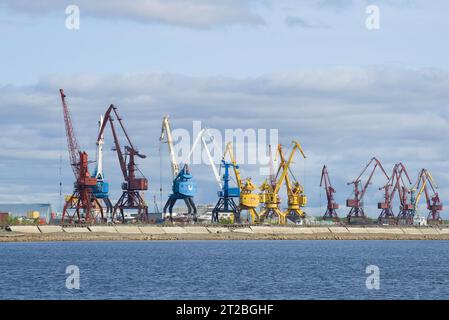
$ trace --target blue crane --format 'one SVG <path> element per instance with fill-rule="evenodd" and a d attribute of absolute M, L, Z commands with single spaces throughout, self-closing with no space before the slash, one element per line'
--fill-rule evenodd
<path fill-rule="evenodd" d="M 160 140 L 162 142 L 166 142 L 168 146 L 171 164 L 173 180 L 172 189 L 172 193 L 169 197 L 163 209 L 164 215 L 165 215 L 168 208 L 170 221 L 173 221 L 172 210 L 177 200 L 183 199 L 187 207 L 189 216 L 192 217 L 193 221 L 197 221 L 197 209 L 194 201 L 194 197 L 197 193 L 197 186 L 190 172 L 188 165 L 186 163 L 181 170 L 175 155 L 171 130 L 167 114 L 163 119 Z"/>

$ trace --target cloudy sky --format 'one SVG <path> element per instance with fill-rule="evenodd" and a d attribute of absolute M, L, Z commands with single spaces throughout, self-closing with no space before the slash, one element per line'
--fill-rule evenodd
<path fill-rule="evenodd" d="M 325 207 L 325 195 L 319 187 L 321 168 L 326 163 L 337 192 L 336 199 L 341 205 L 352 193 L 346 182 L 354 180 L 372 156 L 379 157 L 388 172 L 396 162 L 403 161 L 414 181 L 421 167 L 431 170 L 440 186 L 439 191 L 444 202 L 449 199 L 448 122 L 449 96 L 449 45 L 446 34 L 449 29 L 447 1 L 393 0 L 311 0 L 297 1 L 247 0 L 157 0 L 115 1 L 0 0 L 0 123 L 2 127 L 0 163 L 0 202 L 51 202 L 59 209 L 59 186 L 61 166 L 64 195 L 71 192 L 73 179 L 69 165 L 58 88 L 65 88 L 79 142 L 94 159 L 97 119 L 110 103 L 117 104 L 135 144 L 149 157 L 140 162 L 141 169 L 149 179 L 151 187 L 146 196 L 149 202 L 157 195 L 161 179 L 167 196 L 170 175 L 166 146 L 161 149 L 158 141 L 162 116 L 169 113 L 173 128 L 192 129 L 192 120 L 200 120 L 208 127 L 220 129 L 278 129 L 280 142 L 288 149 L 293 138 L 301 141 L 308 160 L 296 160 L 294 172 L 305 185 L 311 213 L 317 214 Z M 214 202 L 216 189 L 210 167 L 195 164 L 192 168 L 199 185 L 198 203 Z M 121 178 L 115 154 L 110 149 L 112 142 L 109 133 L 106 137 L 105 170 L 111 185 L 113 199 L 119 195 Z M 374 207 L 383 195 L 378 189 L 385 181 L 377 174 L 365 201 L 371 216 L 379 214 Z M 368 30 L 365 25 L 366 7 L 372 3 L 380 8 L 380 30 Z M 80 30 L 66 29 L 66 7 L 75 3 L 80 9 Z M 258 165 L 242 165 L 242 174 L 262 183 Z M 345 216 L 347 209 L 341 208 L 340 214 Z"/>

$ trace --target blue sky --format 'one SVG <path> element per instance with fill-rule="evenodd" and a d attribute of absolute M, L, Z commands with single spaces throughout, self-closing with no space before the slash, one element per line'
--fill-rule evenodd
<path fill-rule="evenodd" d="M 0 157 L 0 202 L 29 201 L 58 203 L 59 158 L 62 153 L 64 193 L 70 192 L 72 176 L 67 160 L 58 89 L 64 86 L 69 99 L 80 142 L 94 157 L 94 143 L 97 119 L 110 103 L 118 103 L 135 141 L 150 157 L 141 167 L 150 180 L 149 200 L 159 187 L 158 138 L 162 114 L 170 113 L 174 127 L 191 128 L 191 120 L 202 120 L 207 126 L 218 128 L 279 128 L 281 142 L 287 145 L 293 137 L 301 141 L 308 156 L 305 179 L 312 212 L 318 212 L 324 198 L 318 187 L 321 167 L 326 162 L 337 189 L 337 199 L 341 204 L 351 193 L 345 183 L 355 178 L 373 154 L 381 159 L 389 171 L 395 162 L 404 161 L 414 179 L 420 167 L 430 168 L 439 183 L 443 201 L 449 197 L 448 153 L 446 149 L 448 132 L 449 76 L 448 70 L 449 42 L 445 40 L 449 22 L 446 18 L 449 6 L 446 1 L 369 1 L 333 0 L 286 1 L 252 0 L 245 1 L 143 0 L 130 2 L 114 1 L 60 1 L 0 0 L 0 122 L 3 128 L 0 140 L 3 151 Z M 66 4 L 78 4 L 81 12 L 81 29 L 74 32 L 65 28 Z M 367 4 L 376 4 L 380 9 L 380 30 L 370 31 L 365 26 Z M 198 166 L 193 168 L 199 184 L 206 190 L 214 190 L 213 179 L 209 168 Z M 106 170 L 112 184 L 119 185 L 120 177 L 114 153 L 106 155 Z M 374 190 L 367 195 L 367 206 L 374 206 L 382 195 Z M 214 202 L 215 192 L 202 192 L 197 202 Z M 246 167 L 247 174 L 255 176 L 258 168 Z M 304 164 L 298 163 L 298 172 L 304 172 Z"/>

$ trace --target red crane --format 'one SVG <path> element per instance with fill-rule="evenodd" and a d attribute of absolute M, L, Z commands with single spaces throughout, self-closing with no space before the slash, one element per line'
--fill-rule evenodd
<path fill-rule="evenodd" d="M 392 174 L 387 182 L 383 187 L 379 188 L 379 190 L 384 189 L 384 201 L 378 203 L 378 209 L 382 210 L 378 218 L 378 222 L 381 223 L 395 224 L 399 219 L 399 217 L 408 219 L 409 215 L 409 211 L 411 207 L 407 199 L 410 192 L 406 185 L 403 177 L 405 175 L 410 185 L 412 183 L 405 167 L 402 163 L 399 163 L 394 166 Z M 393 203 L 396 192 L 398 193 L 401 205 L 400 206 L 400 211 L 396 220 L 393 210 Z"/>
<path fill-rule="evenodd" d="M 399 169 L 397 175 L 398 176 L 397 180 L 396 189 L 398 193 L 400 202 L 400 210 L 397 217 L 397 222 L 403 224 L 413 224 L 414 206 L 409 200 L 409 194 L 411 194 L 411 185 L 412 183 L 409 175 L 405 167 L 402 163 L 398 163 Z M 405 182 L 403 176 L 405 175 L 407 180 Z M 407 187 L 406 182 L 409 182 Z"/>
<path fill-rule="evenodd" d="M 385 177 L 389 180 L 388 176 L 379 160 L 377 158 L 373 157 L 370 161 L 365 167 L 360 175 L 353 181 L 346 184 L 349 185 L 354 184 L 354 198 L 346 200 L 346 206 L 351 208 L 347 216 L 348 223 L 351 223 L 351 218 L 361 218 L 366 221 L 366 216 L 363 209 L 363 199 L 367 189 L 377 168 L 380 168 Z M 361 178 L 371 164 L 374 164 L 373 168 L 365 184 L 361 190 L 360 188 L 361 182 Z"/>
<path fill-rule="evenodd" d="M 75 222 L 80 223 L 85 219 L 85 222 L 95 222 L 96 218 L 94 212 L 95 207 L 99 209 L 102 221 L 104 220 L 103 211 L 101 204 L 92 192 L 92 188 L 96 186 L 97 180 L 96 178 L 91 177 L 88 168 L 88 155 L 85 151 L 80 151 L 73 127 L 69 110 L 63 89 L 59 89 L 62 103 L 67 140 L 70 162 L 75 177 L 74 190 L 71 196 L 66 199 L 63 209 L 62 218 L 62 223 L 64 223 L 67 216 L 69 220 L 69 223 L 73 223 L 75 216 L 77 216 Z"/>
<path fill-rule="evenodd" d="M 324 188 L 326 193 L 327 201 L 327 208 L 325 213 L 324 214 L 323 219 L 326 220 L 330 220 L 339 221 L 339 218 L 337 213 L 336 210 L 339 209 L 339 206 L 335 201 L 333 194 L 336 192 L 331 183 L 329 177 L 328 171 L 326 165 L 324 165 L 322 171 L 320 185 L 320 187 L 322 187 L 324 181 Z"/>
<path fill-rule="evenodd" d="M 147 157 L 143 154 L 139 153 L 132 143 L 126 130 L 123 124 L 122 119 L 118 114 L 117 107 L 111 104 L 105 114 L 103 123 L 99 131 L 97 140 L 98 142 L 101 138 L 107 123 L 110 124 L 115 146 L 114 150 L 116 151 L 118 158 L 124 181 L 122 184 L 122 195 L 114 206 L 113 213 L 113 220 L 116 221 L 117 211 L 120 212 L 121 221 L 125 224 L 124 210 L 133 209 L 138 211 L 138 219 L 141 221 L 148 221 L 148 207 L 143 198 L 140 191 L 148 190 L 148 181 L 139 170 L 135 162 L 135 158 L 136 156 L 142 159 Z M 122 150 L 114 123 L 116 118 L 126 139 L 127 145 Z M 140 172 L 140 177 L 136 177 L 136 172 Z"/>

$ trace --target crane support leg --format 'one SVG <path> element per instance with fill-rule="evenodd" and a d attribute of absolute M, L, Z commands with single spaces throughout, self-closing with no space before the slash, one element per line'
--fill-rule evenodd
<path fill-rule="evenodd" d="M 413 224 L 414 214 L 413 210 L 408 210 L 402 209 L 399 213 L 397 217 L 397 224 L 406 225 L 411 225 Z"/>
<path fill-rule="evenodd" d="M 193 199 L 193 197 L 188 197 L 187 200 L 190 204 L 191 208 L 193 209 L 193 213 L 192 218 L 195 223 L 197 220 L 197 209 Z"/>
<path fill-rule="evenodd" d="M 349 224 L 353 223 L 357 221 L 360 221 L 366 224 L 367 220 L 366 216 L 362 207 L 354 207 L 352 208 L 351 208 L 347 216 L 347 223 Z"/>
<path fill-rule="evenodd" d="M 148 219 L 148 208 L 139 192 L 137 191 L 130 191 L 124 190 L 120 198 L 115 205 L 113 211 L 113 221 L 116 221 L 117 215 L 117 211 L 120 211 L 121 219 L 122 223 L 126 223 L 124 213 L 124 211 L 128 209 L 137 210 L 137 219 L 142 222 L 146 222 Z"/>
<path fill-rule="evenodd" d="M 391 208 L 384 208 L 381 212 L 378 218 L 378 223 L 381 224 L 386 224 L 384 223 L 391 224 L 396 224 L 397 222 L 396 218 Z"/>
<path fill-rule="evenodd" d="M 218 223 L 219 218 L 218 220 L 219 213 L 227 213 L 232 212 L 234 215 L 234 222 L 238 215 L 239 220 L 240 211 L 233 198 L 231 197 L 220 197 L 217 203 L 212 212 L 212 222 L 214 223 Z"/>

